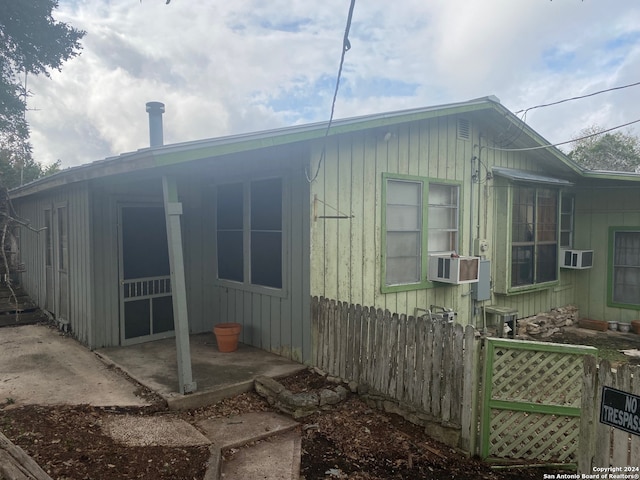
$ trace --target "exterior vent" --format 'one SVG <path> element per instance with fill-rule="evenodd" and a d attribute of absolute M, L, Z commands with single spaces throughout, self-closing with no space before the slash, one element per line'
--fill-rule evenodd
<path fill-rule="evenodd" d="M 449 255 L 429 255 L 428 273 L 427 280 L 455 284 L 465 284 L 478 282 L 479 266 L 479 257 L 457 257 Z"/>
<path fill-rule="evenodd" d="M 458 139 L 463 140 L 469 140 L 471 135 L 471 129 L 469 120 L 464 118 L 459 118 L 457 124 L 457 135 Z"/>
<path fill-rule="evenodd" d="M 585 269 L 592 268 L 593 264 L 593 250 L 561 250 L 561 268 L 574 269 Z"/>

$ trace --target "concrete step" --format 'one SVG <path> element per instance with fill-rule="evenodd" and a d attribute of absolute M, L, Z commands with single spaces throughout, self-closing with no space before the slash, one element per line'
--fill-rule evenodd
<path fill-rule="evenodd" d="M 254 412 L 228 418 L 219 418 L 202 421 L 197 424 L 212 444 L 212 454 L 205 480 L 218 480 L 224 472 L 224 480 L 258 480 L 286 480 L 299 478 L 300 462 L 300 434 L 297 428 L 300 424 L 289 417 L 272 412 Z"/>

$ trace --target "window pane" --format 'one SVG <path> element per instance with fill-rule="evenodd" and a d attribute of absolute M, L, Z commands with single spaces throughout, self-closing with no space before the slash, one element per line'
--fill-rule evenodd
<path fill-rule="evenodd" d="M 555 244 L 551 245 L 540 245 L 537 252 L 536 283 L 552 281 L 556 279 L 557 257 L 557 248 Z"/>
<path fill-rule="evenodd" d="M 512 247 L 512 286 L 528 285 L 533 283 L 533 270 L 534 266 L 533 261 L 533 247 L 531 246 Z"/>
<path fill-rule="evenodd" d="M 420 264 L 417 262 L 415 257 L 403 257 L 389 258 L 388 256 L 386 267 L 386 281 L 387 285 L 395 285 L 417 283 L 420 281 Z"/>
<path fill-rule="evenodd" d="M 250 268 L 252 284 L 278 288 L 282 288 L 282 182 L 280 178 L 276 178 L 251 182 L 251 210 L 250 214 L 251 222 Z"/>
<path fill-rule="evenodd" d="M 420 207 L 416 206 L 411 206 L 387 205 L 386 222 L 387 230 L 398 230 L 402 231 L 411 230 L 415 231 L 420 229 L 421 222 Z"/>
<path fill-rule="evenodd" d="M 512 286 L 520 286 L 553 281 L 557 279 L 557 263 L 559 230 L 558 225 L 558 191 L 553 189 L 518 186 L 513 186 L 512 222 Z M 565 241 L 570 241 L 570 231 L 560 236 Z"/>
<path fill-rule="evenodd" d="M 557 193 L 546 189 L 541 189 L 538 191 L 537 206 L 537 241 L 556 241 L 557 225 Z"/>
<path fill-rule="evenodd" d="M 428 248 L 430 253 L 456 251 L 458 248 L 458 237 L 457 233 L 458 229 L 458 186 L 453 185 L 431 184 L 429 186 L 428 235 Z"/>
<path fill-rule="evenodd" d="M 419 256 L 420 248 L 420 234 L 417 232 L 387 232 L 387 255 L 392 257 L 413 256 L 417 260 Z"/>
<path fill-rule="evenodd" d="M 429 186 L 429 205 L 457 206 L 457 186 L 430 183 Z"/>
<path fill-rule="evenodd" d="M 125 322 L 124 329 L 125 339 L 127 339 L 149 335 L 151 334 L 150 315 L 150 302 L 148 298 L 143 300 L 129 301 L 124 303 L 124 310 Z"/>
<path fill-rule="evenodd" d="M 217 191 L 217 208 L 216 206 L 218 278 L 240 282 L 244 281 L 243 266 L 244 261 L 243 242 L 243 215 L 244 203 L 242 182 L 233 184 L 219 185 Z"/>
<path fill-rule="evenodd" d="M 124 279 L 129 279 L 169 275 L 170 270 L 165 213 L 163 207 L 147 206 L 124 206 L 121 210 L 122 222 L 122 245 L 123 271 Z"/>
<path fill-rule="evenodd" d="M 614 239 L 613 300 L 620 303 L 635 304 L 640 304 L 640 232 L 615 232 Z"/>
<path fill-rule="evenodd" d="M 437 231 L 429 231 L 429 253 L 432 254 L 437 253 L 450 252 L 456 250 L 456 248 L 452 248 L 457 244 L 457 232 Z"/>
<path fill-rule="evenodd" d="M 387 197 L 387 204 L 410 205 L 421 205 L 421 183 L 419 182 L 394 180 L 387 180 L 387 189 L 386 193 Z"/>
<path fill-rule="evenodd" d="M 457 211 L 455 208 L 447 207 L 430 206 L 429 208 L 428 225 L 429 229 L 457 229 Z"/>
<path fill-rule="evenodd" d="M 166 296 L 164 297 L 157 297 L 152 299 L 153 316 L 152 321 L 154 334 L 166 332 L 174 330 L 173 308 L 172 297 L 170 296 Z"/>
<path fill-rule="evenodd" d="M 243 232 L 241 231 L 218 231 L 217 236 L 217 246 L 218 250 L 217 254 L 218 264 L 218 278 L 241 282 L 243 281 Z"/>
<path fill-rule="evenodd" d="M 386 199 L 386 272 L 385 284 L 394 285 L 419 282 L 421 275 L 422 214 L 422 183 L 411 181 L 387 180 Z"/>
<path fill-rule="evenodd" d="M 535 189 L 523 187 L 514 187 L 514 201 L 512 211 L 512 242 L 534 242 L 534 215 Z"/>
<path fill-rule="evenodd" d="M 252 230 L 269 230 L 280 231 L 282 227 L 282 183 L 280 178 L 256 181 L 251 183 L 251 226 Z"/>
<path fill-rule="evenodd" d="M 217 191 L 217 223 L 218 229 L 242 229 L 243 225 L 243 187 L 241 183 L 236 184 L 220 185 Z"/>
<path fill-rule="evenodd" d="M 281 241 L 282 237 L 281 232 L 258 232 L 254 231 L 251 235 L 251 284 L 266 286 L 276 288 L 282 288 L 282 250 Z"/>

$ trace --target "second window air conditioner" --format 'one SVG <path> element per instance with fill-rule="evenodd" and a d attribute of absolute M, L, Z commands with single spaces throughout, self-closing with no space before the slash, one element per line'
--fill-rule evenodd
<path fill-rule="evenodd" d="M 479 257 L 470 257 L 454 256 L 449 254 L 445 255 L 429 255 L 428 273 L 427 276 L 428 280 L 453 284 L 462 284 L 478 282 L 479 261 Z"/>

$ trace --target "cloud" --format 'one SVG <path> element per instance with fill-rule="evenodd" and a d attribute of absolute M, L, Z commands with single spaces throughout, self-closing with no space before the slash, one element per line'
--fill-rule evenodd
<path fill-rule="evenodd" d="M 66 167 L 145 147 L 148 143 L 145 103 L 152 100 L 165 102 L 165 143 L 172 143 L 329 119 L 349 1 L 308 2 L 299 0 L 200 2 L 145 0 L 81 0 L 61 3 L 54 17 L 87 31 L 83 53 L 48 78 L 29 78 L 32 137 L 36 159 L 46 163 L 61 159 Z M 640 8 L 634 0 L 619 0 L 614 3 L 578 1 L 494 0 L 473 3 L 466 0 L 404 1 L 357 0 L 350 35 L 352 48 L 346 55 L 335 118 L 461 101 L 494 93 L 512 111 L 640 80 Z M 561 106 L 531 111 L 526 120 L 550 141 L 563 141 L 593 123 L 606 127 L 640 118 L 637 106 L 640 86 Z"/>

